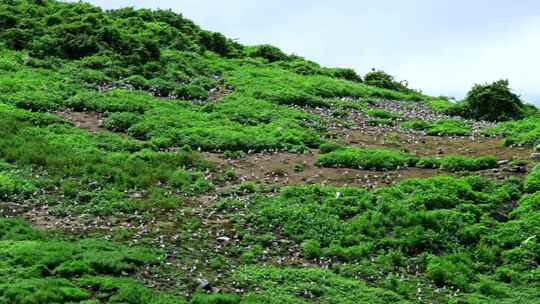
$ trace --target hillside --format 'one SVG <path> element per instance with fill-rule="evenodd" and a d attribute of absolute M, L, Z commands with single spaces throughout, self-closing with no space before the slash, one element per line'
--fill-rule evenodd
<path fill-rule="evenodd" d="M 64 3 L 48 0 L 0 0 L 0 304 L 85 303 L 195 303 L 329 303 L 540 303 L 540 165 L 540 155 L 533 151 L 540 142 L 540 120 L 534 107 L 523 106 L 518 115 L 505 115 L 505 123 L 471 111 L 443 97 L 429 97 L 380 71 L 361 76 L 349 68 L 329 68 L 269 45 L 245 46 L 214 32 L 206 31 L 184 17 L 170 11 L 124 9 L 107 11 L 85 3 Z"/>

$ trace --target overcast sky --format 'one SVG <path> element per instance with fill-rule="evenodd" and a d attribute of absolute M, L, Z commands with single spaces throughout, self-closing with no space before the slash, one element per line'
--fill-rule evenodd
<path fill-rule="evenodd" d="M 376 1 L 354 0 L 275 0 L 271 1 L 243 0 L 216 1 L 212 0 L 92 0 L 88 1 L 106 8 L 115 8 L 127 6 L 170 9 L 180 13 L 207 29 L 220 32 L 245 44 L 256 44 L 269 43 L 327 66 L 352 67 L 361 75 L 373 68 L 383 69 L 400 79 L 407 79 L 411 86 L 432 95 L 447 95 L 461 98 L 474 83 L 484 83 L 507 77 L 516 92 L 528 100 L 540 106 L 540 0 L 382 0 Z"/>

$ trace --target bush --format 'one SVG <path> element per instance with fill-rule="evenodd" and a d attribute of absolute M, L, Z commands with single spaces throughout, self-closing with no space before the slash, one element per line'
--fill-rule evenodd
<path fill-rule="evenodd" d="M 188 85 L 184 85 L 174 91 L 173 93 L 176 97 L 176 98 L 188 100 L 204 100 L 208 99 L 209 95 L 208 91 L 206 90 L 202 87 L 197 85 L 189 84 Z"/>
<path fill-rule="evenodd" d="M 441 257 L 435 256 L 431 256 L 428 261 L 427 272 L 428 277 L 438 286 L 441 287 L 447 285 L 451 285 L 463 290 L 467 290 L 469 287 L 469 282 L 473 272 L 471 268 L 471 262 L 469 258 L 463 255 L 455 255 L 451 256 Z"/>
<path fill-rule="evenodd" d="M 306 241 L 302 243 L 302 247 L 303 255 L 308 259 L 313 259 L 318 258 L 322 255 L 322 251 L 320 242 L 316 240 L 306 240 Z"/>
<path fill-rule="evenodd" d="M 524 184 L 524 190 L 529 193 L 533 193 L 539 191 L 540 191 L 540 165 L 536 165 L 528 175 L 525 179 Z"/>
<path fill-rule="evenodd" d="M 375 118 L 386 119 L 397 119 L 401 118 L 401 115 L 394 113 L 381 109 L 369 109 L 367 112 L 368 115 Z"/>
<path fill-rule="evenodd" d="M 465 122 L 461 120 L 453 119 L 443 119 L 445 120 L 440 120 L 433 123 L 429 128 L 426 133 L 427 135 L 436 136 L 469 136 L 471 133 L 471 129 L 470 125 Z"/>
<path fill-rule="evenodd" d="M 508 80 L 500 80 L 490 84 L 475 85 L 467 95 L 466 100 L 466 114 L 472 118 L 491 121 L 502 121 L 523 118 L 523 103 L 518 96 L 511 91 Z"/>
<path fill-rule="evenodd" d="M 142 120 L 142 116 L 138 114 L 129 112 L 118 112 L 109 114 L 104 121 L 103 126 L 108 129 L 112 131 L 119 132 L 125 132 L 132 126 L 138 123 Z"/>
<path fill-rule="evenodd" d="M 445 157 L 441 162 L 441 169 L 454 172 L 459 171 L 476 171 L 490 169 L 498 167 L 497 159 L 493 156 L 486 156 L 475 158 L 469 158 L 464 156 L 458 155 Z"/>
<path fill-rule="evenodd" d="M 192 299 L 190 303 L 191 304 L 239 304 L 241 300 L 241 297 L 237 295 L 231 294 L 215 294 L 211 295 L 203 294 L 195 294 Z"/>
<path fill-rule="evenodd" d="M 344 148 L 319 156 L 317 161 L 317 165 L 325 167 L 342 167 L 362 169 L 373 170 L 393 170 L 402 167 L 407 167 L 411 159 L 410 155 L 400 152 L 390 150 L 378 149 L 368 149 Z"/>
<path fill-rule="evenodd" d="M 7 173 L 0 173 L 0 199 L 5 199 L 12 198 L 16 196 L 28 197 L 37 190 L 35 186 L 21 178 L 15 175 Z"/>
<path fill-rule="evenodd" d="M 421 168 L 432 169 L 436 169 L 440 167 L 441 165 L 441 161 L 435 158 L 431 157 L 422 157 L 418 159 L 416 163 L 416 167 Z"/>
<path fill-rule="evenodd" d="M 402 82 L 399 82 L 394 79 L 394 77 L 380 70 L 373 70 L 364 76 L 364 82 L 365 84 L 381 88 L 398 91 L 403 92 L 411 92 L 414 90 L 409 89 L 406 81 Z"/>
<path fill-rule="evenodd" d="M 270 45 L 259 45 L 261 46 L 256 46 L 251 49 L 248 53 L 250 57 L 258 57 L 263 58 L 267 60 L 272 63 L 273 62 L 285 60 L 289 57 L 288 56 L 278 48 Z"/>
<path fill-rule="evenodd" d="M 322 144 L 321 144 L 319 148 L 320 152 L 323 153 L 329 153 L 345 147 L 341 144 L 334 142 L 326 142 Z"/>
<path fill-rule="evenodd" d="M 409 120 L 401 124 L 401 127 L 405 129 L 410 129 L 418 131 L 424 131 L 429 129 L 432 125 L 432 124 L 424 120 L 416 119 L 412 119 L 414 120 Z"/>

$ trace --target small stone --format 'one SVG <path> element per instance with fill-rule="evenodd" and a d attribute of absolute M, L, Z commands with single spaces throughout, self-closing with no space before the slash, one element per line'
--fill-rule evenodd
<path fill-rule="evenodd" d="M 198 288 L 200 289 L 207 290 L 211 290 L 211 286 L 208 280 L 199 278 L 196 280 L 198 284 Z"/>
<path fill-rule="evenodd" d="M 530 159 L 536 161 L 540 161 L 540 153 L 532 153 L 530 157 Z"/>
<path fill-rule="evenodd" d="M 520 173 L 526 173 L 527 171 L 527 167 L 525 166 L 515 166 L 511 168 L 511 172 Z"/>
<path fill-rule="evenodd" d="M 499 166 L 500 165 L 505 165 L 509 163 L 511 161 L 507 160 L 501 160 L 497 162 Z"/>
<path fill-rule="evenodd" d="M 223 242 L 227 242 L 230 241 L 230 238 L 226 236 L 221 236 L 217 238 L 217 241 Z"/>

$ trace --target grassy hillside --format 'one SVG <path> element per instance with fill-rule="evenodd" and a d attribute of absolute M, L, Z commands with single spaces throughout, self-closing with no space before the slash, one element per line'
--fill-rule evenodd
<path fill-rule="evenodd" d="M 205 31 L 184 17 L 170 11 L 124 9 L 107 11 L 85 3 L 64 3 L 46 0 L 0 0 L 0 303 L 40 304 L 45 303 L 205 303 L 540 303 L 540 167 L 529 159 L 531 150 L 514 147 L 540 144 L 536 117 L 499 124 L 453 117 L 442 112 L 453 105 L 446 99 L 426 96 L 388 78 L 364 77 L 347 68 L 328 68 L 270 46 L 244 46 L 213 32 Z"/>

